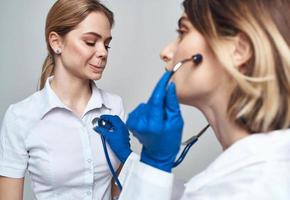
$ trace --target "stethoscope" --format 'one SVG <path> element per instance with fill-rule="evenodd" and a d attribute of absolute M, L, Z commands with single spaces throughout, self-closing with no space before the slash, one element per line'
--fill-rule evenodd
<path fill-rule="evenodd" d="M 173 168 L 177 167 L 184 159 L 187 154 L 189 150 L 198 140 L 201 135 L 208 129 L 210 125 L 208 124 L 197 134 L 193 136 L 181 144 L 184 145 L 186 145 L 185 146 L 182 152 L 179 157 L 174 163 Z M 121 192 L 122 186 L 114 169 L 110 160 L 110 159 L 107 148 L 106 143 L 104 136 L 101 135 L 101 138 L 104 151 L 106 160 L 107 162 L 114 179 L 116 184 Z M 196 54 L 191 57 L 183 60 L 179 62 L 174 66 L 172 70 L 173 74 L 185 63 L 191 61 L 197 66 L 198 65 L 202 62 L 203 58 L 204 57 L 200 54 Z M 105 129 L 111 130 L 113 129 L 113 125 L 109 122 L 98 117 L 97 117 L 92 120 L 93 128 L 95 131 L 95 127 L 99 126 L 100 127 L 107 128 Z"/>

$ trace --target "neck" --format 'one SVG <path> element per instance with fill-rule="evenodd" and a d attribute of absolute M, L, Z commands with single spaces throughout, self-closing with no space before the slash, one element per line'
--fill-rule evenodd
<path fill-rule="evenodd" d="M 223 99 L 221 99 L 217 101 L 216 97 L 214 102 L 207 102 L 206 106 L 204 105 L 205 104 L 197 106 L 206 117 L 214 132 L 216 136 L 223 148 L 223 150 L 227 149 L 229 147 L 237 141 L 241 139 L 250 135 L 250 133 L 239 126 L 234 121 L 234 120 L 229 119 L 227 112 L 227 104 L 221 102 L 227 102 Z"/>
<path fill-rule="evenodd" d="M 55 73 L 53 80 L 51 82 L 51 87 L 53 90 L 64 104 L 74 112 L 77 116 L 81 116 L 91 96 L 90 80 L 81 79 L 66 72 L 66 73 L 60 70 L 56 70 Z"/>

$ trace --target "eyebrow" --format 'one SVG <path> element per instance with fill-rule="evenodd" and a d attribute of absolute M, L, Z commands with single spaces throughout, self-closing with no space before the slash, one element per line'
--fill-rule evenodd
<path fill-rule="evenodd" d="M 87 32 L 83 34 L 86 35 L 94 35 L 99 38 L 101 38 L 103 37 L 99 34 L 95 32 Z M 109 37 L 104 40 L 112 40 L 112 36 Z"/>

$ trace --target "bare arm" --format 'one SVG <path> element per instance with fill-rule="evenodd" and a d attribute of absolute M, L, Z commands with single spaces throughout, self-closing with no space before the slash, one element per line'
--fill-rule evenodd
<path fill-rule="evenodd" d="M 0 176 L 0 200 L 22 200 L 23 198 L 23 192 L 24 178 L 11 178 Z"/>

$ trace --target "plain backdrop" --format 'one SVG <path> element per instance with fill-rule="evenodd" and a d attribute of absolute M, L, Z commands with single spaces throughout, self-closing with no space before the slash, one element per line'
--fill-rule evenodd
<path fill-rule="evenodd" d="M 159 57 L 159 52 L 165 45 L 176 37 L 177 22 L 182 12 L 181 0 L 103 0 L 102 2 L 110 8 L 115 13 L 115 25 L 112 32 L 113 38 L 108 63 L 102 79 L 97 82 L 98 86 L 104 89 L 117 94 L 123 98 L 126 110 L 128 112 L 135 108 L 138 104 L 147 100 L 155 84 L 164 71 L 164 64 Z M 20 101 L 35 92 L 40 75 L 42 63 L 47 53 L 44 35 L 44 29 L 45 19 L 48 11 L 56 0 L 0 0 L 0 7 L 0 90 L 1 94 L 0 99 L 0 121 L 2 120 L 6 110 L 10 104 Z M 186 159 L 174 172 L 178 178 L 186 181 L 205 168 L 210 163 L 221 153 L 221 149 L 211 129 L 209 129 L 200 139 L 198 143 L 191 149 Z M 181 106 L 185 124 L 183 138 L 185 140 L 195 134 L 207 124 L 206 120 L 203 116 L 197 109 L 186 106 Z M 28 200 L 32 198 L 32 193 L 29 182 L 29 176 L 26 176 L 25 187 L 25 199 Z M 140 152 L 140 145 L 136 139 L 132 139 L 132 147 L 136 152 Z"/>

